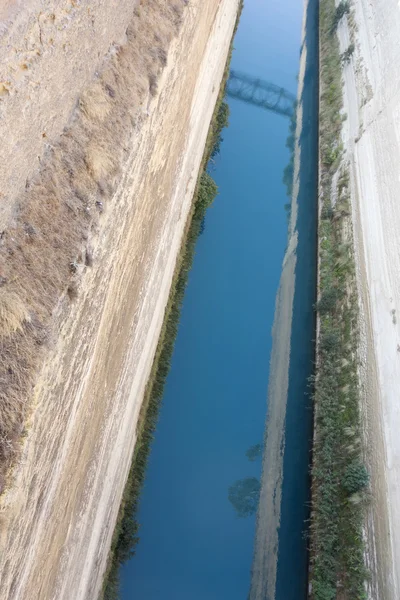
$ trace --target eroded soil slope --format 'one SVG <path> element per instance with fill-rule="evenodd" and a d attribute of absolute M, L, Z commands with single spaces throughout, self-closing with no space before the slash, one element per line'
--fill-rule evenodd
<path fill-rule="evenodd" d="M 128 1 L 108 0 L 106 7 L 101 0 L 84 1 L 80 0 L 5 0 L 0 7 L 0 173 L 1 186 L 0 203 L 0 231 L 4 229 L 8 218 L 13 212 L 13 203 L 18 194 L 24 190 L 25 183 L 39 170 L 45 152 L 63 131 L 79 95 L 92 79 L 95 71 L 101 68 L 107 54 L 126 41 L 126 29 L 131 21 L 137 0 Z"/>

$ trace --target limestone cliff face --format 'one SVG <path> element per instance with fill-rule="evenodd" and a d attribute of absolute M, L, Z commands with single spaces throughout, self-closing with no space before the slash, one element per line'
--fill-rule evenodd
<path fill-rule="evenodd" d="M 0 545 L 1 599 L 91 599 L 97 596 L 134 445 L 137 418 L 158 339 L 176 260 L 189 211 L 211 116 L 218 92 L 236 17 L 239 0 L 143 0 L 135 10 L 118 1 L 118 12 L 109 3 L 59 2 L 66 15 L 51 17 L 47 29 L 37 25 L 36 11 L 51 2 L 31 3 L 26 10 L 11 4 L 3 40 L 32 29 L 47 43 L 18 80 L 4 77 L 0 110 L 7 111 L 8 128 L 19 111 L 21 145 L 10 143 L 4 174 L 9 200 L 0 211 L 4 233 L 0 241 L 0 400 L 1 458 L 4 465 L 13 458 L 21 430 L 25 428 L 24 442 L 1 502 L 2 519 Z M 49 74 L 28 98 L 29 83 L 40 71 Z M 69 61 L 54 63 L 56 53 L 63 57 L 63 44 L 73 40 Z M 51 82 L 57 64 L 62 71 L 59 96 Z M 36 101 L 38 115 L 53 115 L 47 130 L 32 106 Z M 88 9 L 95 6 L 94 25 L 90 25 Z M 40 167 L 30 165 L 33 154 L 40 156 Z M 6 57 L 13 56 L 6 42 Z"/>

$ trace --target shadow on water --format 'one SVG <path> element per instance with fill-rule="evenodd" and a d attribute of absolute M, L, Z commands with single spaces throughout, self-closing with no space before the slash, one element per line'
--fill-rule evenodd
<path fill-rule="evenodd" d="M 310 473 L 309 469 L 312 444 L 313 420 L 312 402 L 308 378 L 313 374 L 315 351 L 315 313 L 313 308 L 316 298 L 317 266 L 317 231 L 318 109 L 318 0 L 310 0 L 306 15 L 305 40 L 307 51 L 303 92 L 301 99 L 303 111 L 300 141 L 301 157 L 299 176 L 298 214 L 297 223 L 298 237 L 296 274 L 291 337 L 291 348 L 285 430 L 285 447 L 283 463 L 283 477 L 277 572 L 275 600 L 299 600 L 307 595 L 308 564 L 307 535 L 310 507 Z"/>

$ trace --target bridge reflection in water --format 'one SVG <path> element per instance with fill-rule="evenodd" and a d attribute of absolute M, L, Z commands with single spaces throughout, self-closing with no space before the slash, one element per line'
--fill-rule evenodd
<path fill-rule="evenodd" d="M 288 91 L 273 84 L 237 71 L 231 70 L 227 85 L 227 95 L 232 98 L 269 110 L 290 118 L 293 114 L 296 100 L 296 96 Z"/>

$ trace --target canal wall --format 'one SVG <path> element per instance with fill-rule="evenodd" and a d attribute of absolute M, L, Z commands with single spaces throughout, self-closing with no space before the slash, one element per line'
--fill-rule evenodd
<path fill-rule="evenodd" d="M 370 501 L 367 508 L 365 526 L 366 558 L 371 577 L 368 586 L 369 598 L 391 600 L 400 596 L 400 534 L 398 526 L 400 515 L 399 427 L 398 392 L 400 380 L 399 345 L 400 333 L 397 315 L 399 300 L 398 274 L 400 269 L 398 236 L 400 217 L 397 199 L 400 192 L 398 172 L 399 152 L 399 41 L 400 11 L 397 3 L 393 0 L 370 3 L 363 0 L 352 0 L 350 10 L 339 23 L 338 34 L 341 54 L 351 47 L 353 51 L 343 68 L 344 112 L 348 115 L 342 129 L 342 139 L 349 168 L 356 271 L 360 308 L 359 370 L 361 385 L 362 429 L 364 441 L 364 457 L 370 473 Z"/>
<path fill-rule="evenodd" d="M 368 229 L 370 222 L 362 214 L 366 205 L 379 211 L 381 188 L 375 183 L 374 162 L 377 140 L 367 135 L 367 154 L 359 156 L 360 140 L 374 120 L 372 111 L 374 72 L 368 52 L 382 39 L 370 14 L 373 8 L 362 1 L 342 2 L 323 0 L 320 4 L 320 109 L 318 283 L 317 324 L 317 357 L 315 387 L 315 422 L 312 499 L 310 597 L 315 598 L 396 598 L 398 586 L 394 566 L 396 562 L 396 537 L 390 530 L 390 509 L 392 497 L 388 492 L 387 461 L 392 451 L 384 425 L 386 412 L 392 405 L 383 401 L 380 376 L 375 355 L 380 346 L 373 325 L 374 304 L 379 285 L 374 278 L 374 292 L 368 277 L 368 255 L 377 253 L 376 230 Z M 391 335 L 396 337 L 396 309 L 389 308 Z M 391 364 L 397 365 L 394 338 Z M 379 268 L 381 274 L 387 268 L 383 258 Z M 388 293 L 387 303 L 394 303 L 394 296 Z M 388 44 L 385 49 L 390 54 L 394 49 Z M 386 4 L 380 14 L 388 14 Z M 376 102 L 380 102 L 380 93 L 377 89 Z"/>
<path fill-rule="evenodd" d="M 94 598 L 99 594 L 111 539 L 136 439 L 136 427 L 146 383 L 150 373 L 181 242 L 190 210 L 211 116 L 219 91 L 239 4 L 236 0 L 173 2 L 167 6 L 159 0 L 145 0 L 125 25 L 125 35 L 114 44 L 101 65 L 92 67 L 93 81 L 82 91 L 59 141 L 56 135 L 41 158 L 39 171 L 31 180 L 28 171 L 24 192 L 5 219 L 1 250 L 4 261 L 1 296 L 2 318 L 2 355 L 16 360 L 2 364 L 4 399 L 11 386 L 25 384 L 24 391 L 11 387 L 17 401 L 23 394 L 25 400 L 12 424 L 11 451 L 6 460 L 14 459 L 12 475 L 1 498 L 0 568 L 2 575 L 2 598 Z M 10 301 L 17 310 L 14 324 L 2 317 Z M 21 447 L 17 443 L 22 427 L 25 435 Z M 12 94 L 2 88 L 8 102 Z M 9 443 L 2 445 L 3 459 Z"/>

